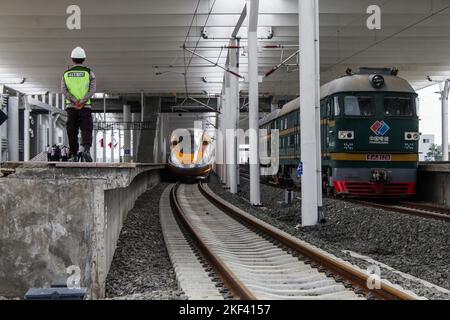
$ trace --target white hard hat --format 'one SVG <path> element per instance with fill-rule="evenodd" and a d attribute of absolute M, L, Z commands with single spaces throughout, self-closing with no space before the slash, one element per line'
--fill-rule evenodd
<path fill-rule="evenodd" d="M 71 56 L 71 58 L 74 59 L 86 59 L 86 54 L 83 48 L 79 47 L 77 47 L 72 51 Z"/>

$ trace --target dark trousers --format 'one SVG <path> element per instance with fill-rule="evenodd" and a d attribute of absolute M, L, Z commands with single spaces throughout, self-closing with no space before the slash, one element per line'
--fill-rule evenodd
<path fill-rule="evenodd" d="M 79 146 L 78 141 L 78 135 L 81 129 L 82 142 L 83 147 L 91 147 L 92 143 L 92 135 L 93 127 L 92 110 L 89 108 L 84 108 L 80 110 L 77 110 L 73 108 L 70 108 L 66 110 L 67 112 L 67 131 L 69 142 L 70 153 L 73 155 L 78 153 Z"/>

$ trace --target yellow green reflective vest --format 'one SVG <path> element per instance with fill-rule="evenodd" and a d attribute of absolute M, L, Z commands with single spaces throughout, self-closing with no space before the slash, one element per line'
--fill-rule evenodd
<path fill-rule="evenodd" d="M 79 100 L 83 99 L 89 91 L 90 83 L 90 69 L 86 67 L 82 66 L 76 66 L 64 72 L 64 80 L 69 91 L 73 96 Z M 89 99 L 86 104 L 91 105 L 91 100 Z M 72 103 L 66 99 L 66 104 Z"/>

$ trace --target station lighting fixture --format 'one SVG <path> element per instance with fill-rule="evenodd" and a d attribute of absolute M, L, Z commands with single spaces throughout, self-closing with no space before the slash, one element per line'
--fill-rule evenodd
<path fill-rule="evenodd" d="M 354 140 L 355 134 L 354 136 L 354 131 L 340 131 L 339 130 L 338 135 L 339 140 Z"/>
<path fill-rule="evenodd" d="M 370 82 L 371 80 L 372 85 L 375 89 L 379 89 L 384 86 L 385 82 L 385 80 L 383 76 L 378 74 L 370 77 Z"/>

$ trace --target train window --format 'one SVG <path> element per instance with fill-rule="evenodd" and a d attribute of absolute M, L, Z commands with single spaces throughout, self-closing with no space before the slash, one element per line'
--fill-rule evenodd
<path fill-rule="evenodd" d="M 373 116 L 375 113 L 375 109 L 372 97 L 362 96 L 345 96 L 344 101 L 344 112 L 346 116 Z"/>
<path fill-rule="evenodd" d="M 292 148 L 295 144 L 295 135 L 290 135 L 289 138 L 289 144 Z"/>
<path fill-rule="evenodd" d="M 415 102 L 416 100 L 416 114 L 419 115 L 420 113 L 420 101 L 419 97 L 416 97 Z"/>
<path fill-rule="evenodd" d="M 340 111 L 339 98 L 340 97 L 336 96 L 334 98 L 334 114 L 335 116 L 339 116 L 340 115 Z"/>
<path fill-rule="evenodd" d="M 414 116 L 414 109 L 413 100 L 409 97 L 384 97 L 384 114 L 387 116 Z"/>
<path fill-rule="evenodd" d="M 332 115 L 333 112 L 332 109 L 331 100 L 328 100 L 326 104 L 326 117 L 332 117 L 333 113 Z"/>

